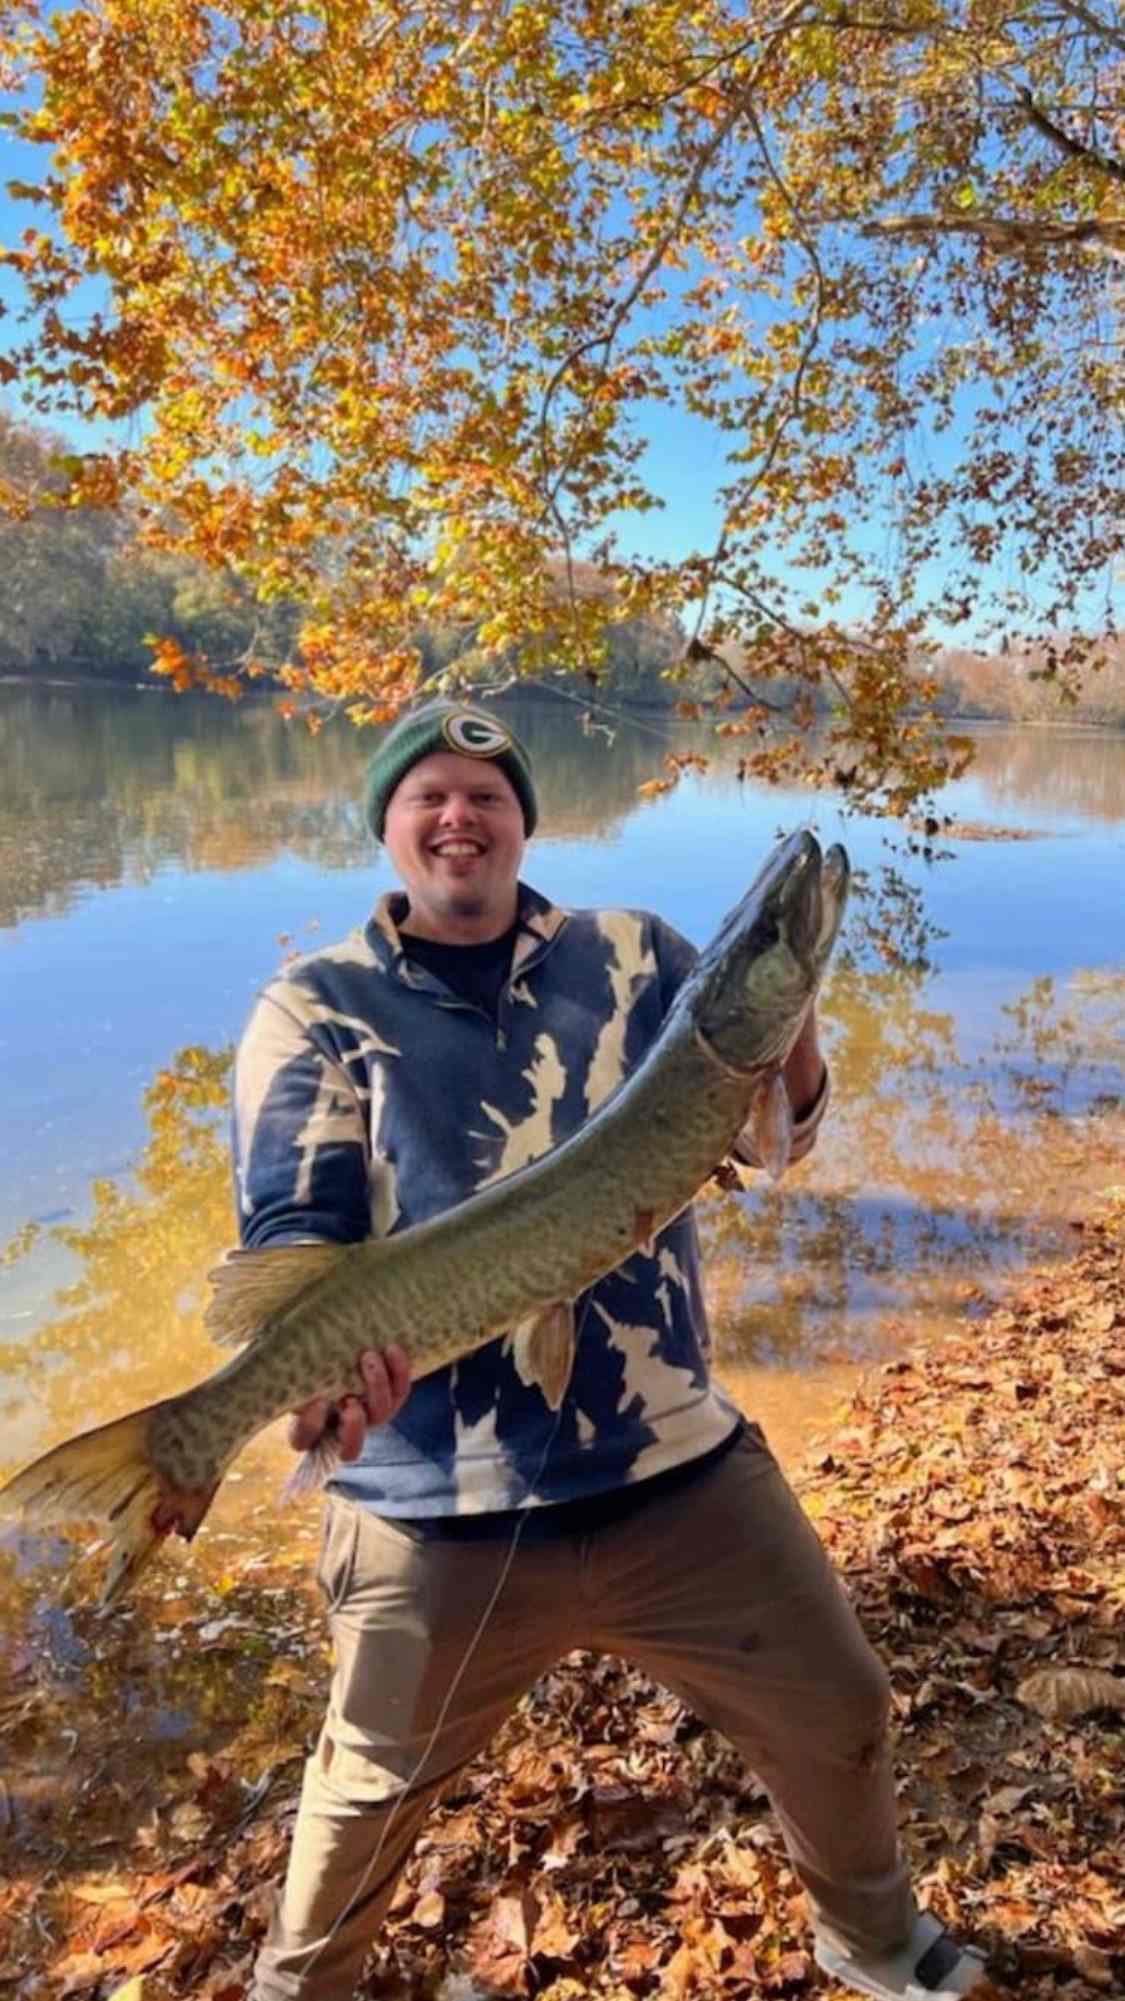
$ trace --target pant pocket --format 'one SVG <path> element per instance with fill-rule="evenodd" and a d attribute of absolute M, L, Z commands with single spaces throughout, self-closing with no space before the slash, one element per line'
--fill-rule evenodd
<path fill-rule="evenodd" d="M 352 1503 L 330 1500 L 327 1504 L 316 1571 L 316 1580 L 330 1612 L 337 1610 L 346 1596 L 354 1575 L 359 1527 L 359 1509 Z"/>

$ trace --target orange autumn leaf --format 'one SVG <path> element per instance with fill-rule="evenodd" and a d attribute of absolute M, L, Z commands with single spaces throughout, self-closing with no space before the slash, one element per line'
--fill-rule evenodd
<path fill-rule="evenodd" d="M 160 0 L 155 33 L 151 0 L 14 0 L 0 16 L 0 67 L 24 178 L 12 185 L 28 225 L 0 255 L 14 298 L 0 376 L 43 417 L 97 424 L 98 448 L 67 453 L 50 505 L 126 511 L 146 547 L 205 564 L 262 606 L 293 610 L 284 648 L 288 691 L 366 724 L 397 712 L 425 679 L 421 630 L 465 633 L 473 671 L 600 677 L 610 629 L 649 616 L 672 640 L 665 675 L 691 711 L 733 699 L 762 723 L 752 771 L 818 783 L 846 768 L 850 798 L 898 813 L 965 767 L 932 666 L 936 630 L 1017 632 L 1045 698 L 1066 705 L 1103 654 L 1110 623 L 1095 597 L 1125 546 L 1115 274 L 1125 250 L 1125 176 L 1119 108 L 1120 33 L 1099 9 L 934 5 L 899 14 L 744 0 L 672 0 L 645 11 L 574 0 L 551 7 L 348 0 L 343 13 L 284 0 Z M 247 655 L 153 663 L 175 685 L 229 694 L 256 670 Z M 645 518 L 664 509 L 667 554 L 646 555 Z M 827 761 L 810 743 L 815 719 L 831 736 Z"/>

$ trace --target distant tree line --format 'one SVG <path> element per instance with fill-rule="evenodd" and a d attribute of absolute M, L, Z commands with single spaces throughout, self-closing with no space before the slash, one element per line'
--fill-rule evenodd
<path fill-rule="evenodd" d="M 154 659 L 148 636 L 159 635 L 225 669 L 247 658 L 280 666 L 293 648 L 302 608 L 290 602 L 261 606 L 237 579 L 140 543 L 119 511 L 54 504 L 65 487 L 66 443 L 51 432 L 0 414 L 0 674 L 134 683 L 147 677 Z M 691 657 L 691 706 L 724 688 L 738 699 L 760 696 L 766 706 L 787 711 L 801 691 L 802 679 L 779 670 L 767 685 L 748 679 L 739 655 L 693 657 L 684 627 L 672 616 L 642 616 L 613 622 L 596 692 L 605 699 L 668 708 L 680 698 L 682 662 Z M 949 649 L 924 667 L 941 685 L 940 707 L 949 715 L 1031 722 L 1060 718 L 1058 684 L 1043 672 L 1047 657 L 984 653 Z M 1090 675 L 1071 713 L 1081 721 L 1125 726 L 1125 640 L 1109 643 L 1100 671 Z M 415 637 L 427 675 L 454 664 L 496 681 L 498 661 L 478 659 L 473 626 L 421 627 Z M 578 563 L 565 581 L 580 596 L 603 596 L 613 586 L 590 564 Z M 551 681 L 550 644 L 542 645 L 542 679 Z"/>
<path fill-rule="evenodd" d="M 935 672 L 942 685 L 942 705 L 946 712 L 968 719 L 1003 719 L 1021 723 L 1059 722 L 1069 714 L 1075 721 L 1113 727 L 1125 727 L 1125 636 L 1108 640 L 1101 650 L 1100 664 L 1088 671 L 1080 694 L 1070 706 L 1060 706 L 1059 690 L 1048 670 L 1051 663 L 1043 646 L 1030 653 L 1004 652 L 984 654 L 967 649 L 947 649 L 940 655 Z M 1060 640 L 1058 651 L 1065 651 L 1065 642 Z"/>
<path fill-rule="evenodd" d="M 282 658 L 296 626 L 295 607 L 257 607 L 237 585 L 181 558 L 142 547 L 131 535 L 127 519 L 116 511 L 52 504 L 64 486 L 65 442 L 48 431 L 22 424 L 0 411 L 0 495 L 6 512 L 0 518 L 0 672 L 47 677 L 62 675 L 111 681 L 137 681 L 148 673 L 153 657 L 146 635 L 165 635 L 219 660 L 237 656 L 254 646 L 264 658 Z"/>
<path fill-rule="evenodd" d="M 261 607 L 238 582 L 186 559 L 143 546 L 119 512 L 57 505 L 68 447 L 59 436 L 0 414 L 0 538 L 0 673 L 135 682 L 149 674 L 153 657 L 148 635 L 171 638 L 188 653 L 202 653 L 219 669 L 251 656 L 268 666 L 281 663 L 292 648 L 302 609 L 293 603 Z M 674 619 L 636 618 L 614 624 L 602 688 L 622 699 L 669 706 L 678 693 L 661 675 L 683 653 L 684 633 Z M 426 671 L 433 674 L 456 660 L 471 671 L 477 665 L 472 627 L 421 628 L 416 637 Z M 584 565 L 583 588 L 597 590 L 596 571 Z M 497 677 L 495 658 L 488 663 L 489 677 Z"/>

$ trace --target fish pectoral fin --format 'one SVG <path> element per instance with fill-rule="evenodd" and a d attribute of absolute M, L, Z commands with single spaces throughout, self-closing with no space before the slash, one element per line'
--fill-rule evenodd
<path fill-rule="evenodd" d="M 208 1275 L 214 1293 L 204 1313 L 204 1324 L 217 1345 L 235 1347 L 251 1342 L 269 1316 L 287 1306 L 312 1283 L 326 1274 L 348 1251 L 349 1247 L 323 1241 L 269 1248 L 232 1250 Z"/>
<path fill-rule="evenodd" d="M 575 1326 L 572 1302 L 557 1302 L 521 1323 L 511 1335 L 513 1361 L 521 1381 L 527 1385 L 537 1384 L 551 1410 L 559 1410 L 572 1372 L 575 1349 Z"/>
<path fill-rule="evenodd" d="M 791 1102 L 781 1069 L 773 1069 L 763 1080 L 755 1095 L 746 1128 L 755 1157 L 774 1181 L 779 1181 L 785 1172 L 791 1156 L 794 1125 Z"/>

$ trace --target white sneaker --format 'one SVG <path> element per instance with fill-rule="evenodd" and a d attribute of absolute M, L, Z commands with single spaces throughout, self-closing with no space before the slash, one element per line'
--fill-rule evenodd
<path fill-rule="evenodd" d="M 985 1957 L 975 1949 L 958 1945 L 931 1913 L 917 1912 L 909 1940 L 899 1950 L 884 1954 L 857 1955 L 817 1937 L 813 1952 L 821 1968 L 855 1991 L 879 2001 L 955 2001 L 980 1989 L 983 1999 L 985 1980 Z"/>

